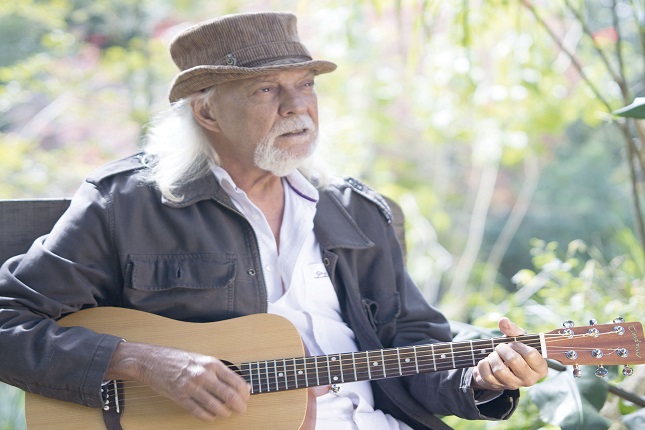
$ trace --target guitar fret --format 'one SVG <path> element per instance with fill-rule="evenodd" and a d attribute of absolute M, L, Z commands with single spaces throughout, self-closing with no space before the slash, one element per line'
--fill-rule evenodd
<path fill-rule="evenodd" d="M 269 370 L 268 361 L 265 361 L 265 373 L 266 377 L 267 391 L 269 392 L 271 391 L 270 382 Z"/>
<path fill-rule="evenodd" d="M 253 376 L 252 367 L 253 366 L 249 363 L 242 363 L 241 367 L 242 373 L 242 375 L 245 379 L 251 386 L 251 393 L 252 395 L 255 391 L 255 384 Z M 246 377 L 244 376 L 247 375 Z"/>
<path fill-rule="evenodd" d="M 299 389 L 298 378 L 298 373 L 296 358 L 293 358 L 293 373 L 295 385 L 296 390 L 298 387 Z"/>
<path fill-rule="evenodd" d="M 303 358 L 303 367 L 302 371 L 304 372 L 304 387 L 308 387 L 313 385 L 313 384 L 310 380 L 311 376 L 310 375 L 310 366 L 309 361 L 310 361 L 308 357 L 304 357 L 306 358 Z"/>
<path fill-rule="evenodd" d="M 277 361 L 274 360 L 273 363 L 274 372 L 275 386 L 276 386 L 275 390 L 278 391 L 279 391 L 279 378 L 278 380 L 279 374 L 277 366 Z"/>
<path fill-rule="evenodd" d="M 453 366 L 453 369 L 456 368 L 455 357 L 453 346 L 453 344 L 451 343 L 449 344 L 450 348 L 451 354 Z"/>
<path fill-rule="evenodd" d="M 385 379 L 386 375 L 386 363 L 385 361 L 383 349 L 381 349 L 381 356 L 383 372 L 383 376 Z"/>
<path fill-rule="evenodd" d="M 397 354 L 397 360 L 399 372 L 400 377 L 401 376 L 403 375 L 402 370 L 401 361 L 400 350 L 397 346 L 396 350 Z"/>
<path fill-rule="evenodd" d="M 473 341 L 471 339 L 470 342 L 470 350 L 472 358 L 472 365 L 475 366 L 476 364 L 475 356 L 474 351 Z"/>
<path fill-rule="evenodd" d="M 284 389 L 287 390 L 289 389 L 289 373 L 287 370 L 287 359 L 283 357 L 282 362 L 282 372 L 281 372 L 284 376 Z"/>
<path fill-rule="evenodd" d="M 384 365 L 385 365 L 384 361 L 375 360 L 369 358 L 369 353 L 370 352 L 366 351 L 366 359 L 369 379 L 379 379 L 384 378 L 386 373 Z M 383 350 L 379 351 L 372 351 L 373 354 L 379 352 L 382 359 L 384 358 Z M 380 368 L 382 375 L 377 373 Z"/>
<path fill-rule="evenodd" d="M 415 354 L 415 347 L 406 347 L 398 350 L 399 357 L 399 361 L 400 375 L 409 375 L 417 373 L 416 370 L 417 366 Z"/>
<path fill-rule="evenodd" d="M 328 357 L 328 361 L 329 383 L 332 384 L 342 382 L 342 368 L 342 364 L 338 362 L 340 361 L 340 356 L 333 355 Z M 335 372 L 341 372 L 339 374 Z"/>
<path fill-rule="evenodd" d="M 260 362 L 256 362 L 257 366 L 258 384 L 259 391 L 261 394 L 262 390 L 262 378 L 261 373 Z"/>
<path fill-rule="evenodd" d="M 301 363 L 302 368 L 299 369 L 298 372 L 299 379 L 302 378 L 302 383 L 300 384 L 302 387 L 306 387 L 310 386 L 309 380 L 308 371 L 307 357 L 302 357 L 298 359 Z"/>
<path fill-rule="evenodd" d="M 341 382 L 344 383 L 345 381 L 343 369 L 343 363 L 342 354 L 339 354 L 339 365 Z"/>
<path fill-rule="evenodd" d="M 331 384 L 331 374 L 330 363 L 330 359 L 328 356 L 326 360 L 327 367 L 327 371 L 328 375 L 327 374 L 328 379 L 328 383 Z"/>
<path fill-rule="evenodd" d="M 354 372 L 354 381 L 358 381 L 357 370 L 356 362 L 355 357 L 355 353 L 353 352 L 351 353 L 352 357 L 352 360 Z"/>
<path fill-rule="evenodd" d="M 414 358 L 416 373 L 419 373 L 418 360 L 417 351 L 416 346 L 413 346 Z"/>
<path fill-rule="evenodd" d="M 319 371 L 318 366 L 317 357 L 313 356 L 314 361 L 316 376 L 316 386 L 320 386 Z"/>
<path fill-rule="evenodd" d="M 438 354 L 438 358 L 435 363 L 435 370 L 444 370 L 449 369 L 454 367 L 454 356 L 449 358 L 448 354 L 454 355 L 448 350 L 453 348 L 450 344 L 438 344 L 433 350 L 433 354 Z"/>
<path fill-rule="evenodd" d="M 432 354 L 432 360 L 434 367 L 434 371 L 438 370 L 437 369 L 437 362 L 435 356 L 435 352 L 434 345 L 431 344 Z"/>

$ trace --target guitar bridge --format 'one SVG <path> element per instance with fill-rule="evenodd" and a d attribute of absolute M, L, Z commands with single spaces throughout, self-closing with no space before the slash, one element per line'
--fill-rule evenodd
<path fill-rule="evenodd" d="M 111 380 L 102 384 L 101 393 L 103 401 L 103 418 L 107 430 L 123 430 L 119 420 L 124 409 L 124 399 L 125 401 L 123 381 Z"/>

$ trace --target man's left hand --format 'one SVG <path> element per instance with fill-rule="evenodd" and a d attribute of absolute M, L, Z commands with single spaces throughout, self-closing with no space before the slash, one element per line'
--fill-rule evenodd
<path fill-rule="evenodd" d="M 498 345 L 490 355 L 480 361 L 474 369 L 472 379 L 472 388 L 486 390 L 497 390 L 514 389 L 531 386 L 546 376 L 548 368 L 546 361 L 536 349 L 520 342 L 509 342 L 511 343 Z M 524 335 L 525 331 L 505 317 L 499 320 L 499 327 L 503 334 L 509 337 L 514 337 Z"/>

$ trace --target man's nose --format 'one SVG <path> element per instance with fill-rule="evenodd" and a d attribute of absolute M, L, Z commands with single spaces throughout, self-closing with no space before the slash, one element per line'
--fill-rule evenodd
<path fill-rule="evenodd" d="M 300 115 L 306 113 L 308 109 L 308 99 L 302 94 L 301 94 L 296 90 L 287 90 L 282 92 L 282 99 L 280 105 L 280 115 L 285 116 Z"/>

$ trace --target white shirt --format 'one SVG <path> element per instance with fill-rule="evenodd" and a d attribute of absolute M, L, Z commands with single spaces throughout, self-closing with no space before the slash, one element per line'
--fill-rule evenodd
<path fill-rule="evenodd" d="M 312 229 L 319 193 L 298 171 L 282 179 L 284 190 L 284 211 L 280 234 L 279 249 L 268 222 L 261 211 L 252 203 L 244 191 L 238 188 L 225 170 L 213 165 L 213 171 L 220 184 L 238 209 L 250 221 L 258 240 L 268 298 L 268 311 L 283 316 L 291 321 L 298 330 L 309 353 L 315 355 L 357 351 L 354 333 L 342 319 L 339 301 L 322 260 L 321 249 Z M 410 429 L 406 425 L 379 411 L 375 411 L 371 384 L 367 381 L 342 384 L 339 392 L 318 397 L 316 429 L 350 429 L 369 430 L 376 429 Z"/>

